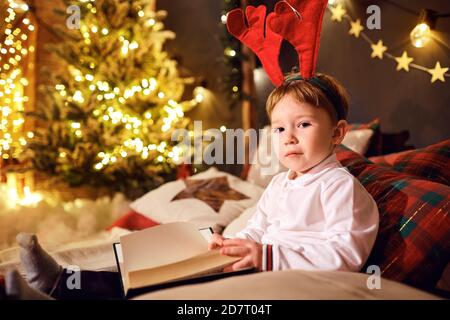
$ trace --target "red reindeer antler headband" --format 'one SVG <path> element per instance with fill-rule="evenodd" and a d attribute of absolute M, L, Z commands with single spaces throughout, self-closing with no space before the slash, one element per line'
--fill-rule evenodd
<path fill-rule="evenodd" d="M 277 2 L 273 12 L 266 17 L 266 7 L 262 5 L 257 7 L 247 6 L 246 11 L 247 27 L 242 9 L 234 9 L 227 14 L 227 25 L 228 31 L 256 54 L 260 60 L 267 74 L 274 85 L 278 87 L 285 81 L 304 80 L 321 89 L 326 95 L 335 108 L 339 119 L 345 119 L 345 113 L 335 92 L 322 80 L 314 76 L 320 42 L 320 36 L 323 17 L 328 1 L 324 0 L 289 0 Z M 285 80 L 278 61 L 281 45 L 283 39 L 289 41 L 295 48 L 299 57 L 300 69 L 300 74 L 292 76 Z"/>

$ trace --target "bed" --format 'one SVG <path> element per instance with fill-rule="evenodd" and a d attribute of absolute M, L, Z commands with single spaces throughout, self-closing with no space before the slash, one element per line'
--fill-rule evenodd
<path fill-rule="evenodd" d="M 450 139 L 428 147 L 375 157 L 366 158 L 344 146 L 338 147 L 338 159 L 361 181 L 377 202 L 381 215 L 380 233 L 368 263 L 360 273 L 336 272 L 316 272 L 297 270 L 259 273 L 228 278 L 207 283 L 185 286 L 162 290 L 139 296 L 135 299 L 360 299 L 437 299 L 448 296 L 449 285 L 448 268 L 450 228 L 448 211 L 450 200 L 450 175 L 447 168 L 450 146 Z M 212 168 L 191 178 L 199 177 L 203 180 L 226 177 L 230 186 L 247 196 L 245 198 L 224 202 L 225 212 L 210 212 L 195 199 L 183 199 L 187 203 L 164 204 L 164 197 L 172 197 L 186 186 L 182 179 L 165 184 L 159 191 L 153 191 L 129 205 L 133 210 L 125 214 L 115 214 L 116 222 L 106 230 L 98 231 L 82 241 L 73 241 L 55 246 L 44 242 L 44 246 L 62 266 L 76 265 L 83 269 L 116 271 L 112 242 L 117 242 L 121 235 L 140 229 L 163 223 L 175 221 L 190 221 L 201 227 L 215 225 L 216 231 L 230 237 L 245 225 L 267 181 L 254 179 L 258 166 L 252 166 L 242 179 Z M 0 251 L 0 274 L 4 274 L 6 270 L 14 268 L 21 269 L 18 259 L 18 248 L 14 246 Z M 371 274 L 365 273 L 367 265 L 379 265 L 381 270 L 380 288 L 370 288 Z M 124 203 L 118 201 L 117 205 L 123 207 Z"/>

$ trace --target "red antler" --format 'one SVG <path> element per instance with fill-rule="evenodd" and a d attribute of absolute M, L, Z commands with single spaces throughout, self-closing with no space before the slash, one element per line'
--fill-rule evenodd
<path fill-rule="evenodd" d="M 314 75 L 318 53 L 320 42 L 320 36 L 323 17 L 328 1 L 326 0 L 289 0 L 278 2 L 275 7 L 275 14 L 267 17 L 267 23 L 270 29 L 277 33 L 294 46 L 299 56 L 300 68 L 300 73 L 303 78 L 309 78 Z"/>
<path fill-rule="evenodd" d="M 278 59 L 282 40 L 281 36 L 275 33 L 269 28 L 267 28 L 266 18 L 266 7 L 262 5 L 256 8 L 252 6 L 246 7 L 246 15 L 248 26 L 246 26 L 243 11 L 240 9 L 235 9 L 229 12 L 227 16 L 227 27 L 229 32 L 244 44 L 250 48 L 259 58 L 266 72 L 274 85 L 279 86 L 284 80 L 283 74 L 279 66 Z"/>

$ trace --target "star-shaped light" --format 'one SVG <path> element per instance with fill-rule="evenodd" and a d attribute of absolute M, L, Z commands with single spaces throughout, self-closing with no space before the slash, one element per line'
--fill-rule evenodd
<path fill-rule="evenodd" d="M 361 24 L 360 19 L 355 20 L 357 21 L 351 21 L 351 29 L 349 30 L 349 34 L 352 35 L 353 35 L 357 38 L 358 38 L 362 30 L 363 32 L 364 28 Z"/>
<path fill-rule="evenodd" d="M 332 13 L 332 15 L 331 19 L 334 21 L 336 21 L 341 22 L 343 17 L 346 13 L 346 11 L 344 7 L 340 3 L 335 6 L 336 7 L 331 7 L 330 9 Z"/>
<path fill-rule="evenodd" d="M 431 82 L 433 83 L 438 80 L 445 82 L 444 74 L 450 69 L 448 68 L 442 68 L 439 61 L 438 63 L 437 61 L 435 68 L 433 69 L 429 69 L 428 71 L 432 76 Z"/>
<path fill-rule="evenodd" d="M 226 176 L 225 176 L 202 180 L 198 179 L 185 179 L 186 188 L 177 194 L 171 201 L 179 200 L 182 199 L 195 198 L 204 202 L 212 208 L 218 213 L 225 200 L 239 200 L 250 199 L 247 196 L 231 188 L 230 187 Z"/>
<path fill-rule="evenodd" d="M 383 59 L 383 54 L 387 49 L 387 47 L 383 45 L 383 44 L 382 40 L 379 40 L 377 44 L 373 44 L 371 45 L 372 51 L 371 57 L 373 58 L 378 57 L 379 59 Z"/>
<path fill-rule="evenodd" d="M 408 57 L 407 53 L 408 52 L 404 51 L 401 57 L 396 57 L 395 60 L 396 60 L 398 64 L 397 67 L 397 71 L 399 71 L 402 69 L 409 71 L 409 64 L 414 60 L 412 57 Z"/>

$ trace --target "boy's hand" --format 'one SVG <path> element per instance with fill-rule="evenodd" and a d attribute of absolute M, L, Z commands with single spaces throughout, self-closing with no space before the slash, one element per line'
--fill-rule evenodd
<path fill-rule="evenodd" d="M 231 271 L 235 271 L 241 269 L 250 267 L 254 267 L 261 271 L 262 259 L 262 246 L 261 244 L 251 240 L 235 238 L 236 239 L 227 239 L 223 240 L 223 244 L 220 253 L 225 255 L 232 256 L 237 256 L 242 257 L 242 259 L 229 266 L 225 267 L 223 271 L 226 272 Z"/>
<path fill-rule="evenodd" d="M 223 241 L 226 239 L 221 235 L 213 232 L 212 237 L 208 245 L 208 250 L 211 250 L 222 247 L 223 245 Z"/>

